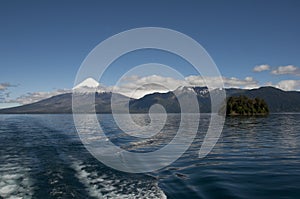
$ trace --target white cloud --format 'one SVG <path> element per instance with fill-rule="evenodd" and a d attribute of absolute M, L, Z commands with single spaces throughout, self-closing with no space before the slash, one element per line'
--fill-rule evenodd
<path fill-rule="evenodd" d="M 251 77 L 246 77 L 245 79 L 241 79 L 234 77 L 226 78 L 228 77 L 222 77 L 223 82 L 225 87 L 229 87 L 248 88 L 253 88 L 258 87 L 258 82 Z M 191 85 L 198 86 L 206 86 L 208 84 L 213 86 L 215 85 L 219 85 L 221 84 L 217 81 L 221 81 L 219 77 L 207 77 L 205 78 L 206 82 L 204 80 L 201 76 L 189 76 L 185 78 Z"/>
<path fill-rule="evenodd" d="M 11 103 L 28 104 L 33 103 L 53 96 L 70 92 L 72 92 L 71 90 L 67 89 L 60 89 L 55 91 L 49 92 L 30 92 L 26 94 L 22 95 L 19 97 L 15 99 L 11 100 L 6 100 L 6 103 Z"/>
<path fill-rule="evenodd" d="M 271 74 L 278 75 L 291 74 L 299 76 L 300 74 L 300 69 L 296 66 L 292 65 L 289 65 L 285 66 L 280 66 L 275 69 L 271 71 Z"/>
<path fill-rule="evenodd" d="M 252 77 L 247 77 L 244 79 L 240 79 L 233 77 L 229 78 L 223 77 L 223 82 L 224 80 L 225 87 L 230 87 L 241 88 L 250 89 L 259 87 L 258 82 Z"/>
<path fill-rule="evenodd" d="M 292 74 L 295 75 L 300 76 L 300 68 L 296 67 L 298 66 L 291 65 L 288 65 L 284 66 L 279 66 L 275 68 L 275 66 L 271 72 L 271 74 L 276 75 Z M 255 72 L 259 72 L 266 71 L 271 69 L 270 65 L 265 64 L 263 65 L 259 65 L 254 67 L 253 70 Z"/>
<path fill-rule="evenodd" d="M 266 64 L 262 65 L 259 65 L 254 67 L 253 70 L 255 72 L 260 72 L 270 70 L 270 66 L 268 65 L 264 65 Z"/>
<path fill-rule="evenodd" d="M 10 87 L 15 87 L 17 86 L 9 83 L 0 83 L 0 103 L 2 103 L 9 97 L 10 93 L 8 90 Z"/>
<path fill-rule="evenodd" d="M 132 76 L 126 77 L 116 86 L 115 86 L 108 88 L 108 90 L 112 90 L 114 92 L 120 93 L 129 97 L 135 98 L 139 98 L 144 96 L 144 95 L 156 92 L 160 92 L 163 93 L 167 92 L 171 90 L 174 90 L 180 86 L 186 86 L 189 84 L 184 80 L 180 80 L 169 77 L 165 77 L 156 75 L 152 75 L 150 76 L 142 77 L 136 76 Z"/>
<path fill-rule="evenodd" d="M 217 88 L 221 86 L 220 79 L 223 80 L 225 87 L 244 88 L 248 89 L 255 88 L 259 87 L 258 82 L 251 77 L 246 77 L 245 79 L 241 79 L 233 77 L 229 78 L 225 77 L 206 77 L 205 79 L 200 76 L 189 76 L 184 78 L 180 80 L 169 77 L 165 77 L 156 75 L 151 75 L 153 76 L 149 76 L 143 77 L 133 76 L 125 77 L 123 81 L 117 86 L 111 88 L 110 90 L 113 90 L 113 92 L 117 92 L 130 97 L 137 98 L 143 97 L 144 95 L 156 92 L 160 92 L 162 93 L 174 90 L 180 86 L 205 86 L 210 85 L 210 87 Z"/>
<path fill-rule="evenodd" d="M 299 90 L 300 90 L 300 80 L 283 80 L 279 82 L 275 85 L 276 87 L 286 91 Z"/>
<path fill-rule="evenodd" d="M 10 87 L 15 87 L 17 86 L 9 83 L 0 83 L 0 91 L 5 91 L 6 90 Z"/>
<path fill-rule="evenodd" d="M 289 91 L 300 91 L 300 80 L 284 80 L 280 81 L 278 83 L 274 84 L 272 82 L 268 82 L 264 85 L 269 86 L 270 86 L 278 88 L 282 90 Z"/>

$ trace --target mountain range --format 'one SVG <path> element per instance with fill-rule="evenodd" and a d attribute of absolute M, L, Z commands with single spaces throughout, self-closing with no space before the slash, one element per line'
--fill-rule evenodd
<path fill-rule="evenodd" d="M 155 104 L 161 104 L 168 113 L 180 113 L 180 106 L 176 97 L 177 96 L 188 96 L 190 92 L 195 92 L 197 95 L 197 99 L 199 104 L 200 112 L 210 112 L 211 110 L 210 93 L 206 87 L 187 87 L 181 86 L 175 90 L 165 93 L 155 93 L 146 95 L 139 99 L 130 99 L 123 95 L 114 93 L 114 98 L 120 101 L 121 104 L 124 101 L 129 101 L 130 113 L 144 113 L 148 112 L 150 107 Z M 300 112 L 300 92 L 296 91 L 285 91 L 272 87 L 261 87 L 256 89 L 243 89 L 231 88 L 225 89 L 227 97 L 243 95 L 252 98 L 258 97 L 265 100 L 269 107 L 270 113 L 283 112 Z M 53 114 L 72 113 L 72 92 L 58 95 L 33 103 L 11 108 L 0 109 L 0 114 Z M 94 92 L 78 92 L 77 95 L 79 96 L 80 102 L 83 108 L 86 107 L 85 100 L 88 97 L 95 97 L 95 109 L 97 113 L 111 113 L 111 100 L 113 93 L 106 91 L 100 92 L 96 91 Z M 83 112 L 92 112 L 92 109 L 86 110 Z M 216 89 L 210 92 L 218 92 L 218 89 Z M 194 107 L 190 107 L 191 113 Z M 98 87 L 98 84 L 91 83 Z M 83 86 L 88 87 L 88 84 Z"/>

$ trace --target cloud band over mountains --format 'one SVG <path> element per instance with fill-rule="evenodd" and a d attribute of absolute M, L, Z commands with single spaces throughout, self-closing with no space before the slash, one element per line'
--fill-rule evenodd
<path fill-rule="evenodd" d="M 220 77 L 208 77 L 204 78 L 200 76 L 194 75 L 187 76 L 182 79 L 178 79 L 171 77 L 166 77 L 158 75 L 142 76 L 131 75 L 123 78 L 118 85 L 112 86 L 107 86 L 94 81 L 94 86 L 96 85 L 96 90 L 99 92 L 112 92 L 119 93 L 132 98 L 140 98 L 150 93 L 159 92 L 163 93 L 174 90 L 181 86 L 197 86 L 201 87 L 209 85 L 217 87 Z M 249 76 L 244 78 L 230 77 L 225 77 L 221 77 L 225 88 L 235 88 L 250 89 L 257 88 L 261 86 L 272 86 L 287 91 L 300 90 L 300 80 L 290 79 L 281 80 L 276 83 L 271 82 L 261 83 L 252 77 Z M 0 83 L 0 103 L 10 103 L 27 104 L 51 97 L 52 96 L 72 92 L 72 89 L 62 89 L 46 92 L 29 92 L 14 99 L 10 99 L 10 93 L 9 89 L 17 86 L 10 83 Z M 253 68 L 253 72 L 258 73 L 266 71 L 269 71 L 269 74 L 278 76 L 281 75 L 300 76 L 300 68 L 293 65 L 289 65 L 273 67 L 264 63 L 263 65 L 258 65 Z M 86 85 L 84 89 L 85 90 L 90 92 L 95 90 L 95 88 L 90 89 Z"/>
<path fill-rule="evenodd" d="M 177 89 L 180 86 L 198 86 L 202 87 L 207 85 L 208 82 L 211 86 L 219 79 L 216 77 L 205 77 L 206 83 L 201 76 L 196 76 L 194 75 L 188 76 L 183 79 L 176 79 L 171 77 L 167 77 L 156 75 L 152 75 L 150 76 L 141 77 L 137 76 L 133 76 L 125 77 L 118 86 L 107 86 L 99 84 L 96 89 L 99 92 L 114 92 L 118 93 L 134 98 L 140 98 L 147 94 L 158 92 L 162 93 Z M 300 80 L 282 80 L 275 84 L 268 82 L 263 85 L 259 84 L 259 82 L 252 77 L 247 77 L 243 79 L 238 78 L 234 77 L 222 77 L 225 88 L 237 88 L 250 89 L 257 88 L 261 86 L 272 86 L 286 91 L 293 90 L 300 90 Z M 2 83 L 0 86 L 0 95 L 2 93 L 2 102 L 11 103 L 27 104 L 35 102 L 56 95 L 72 92 L 72 89 L 59 89 L 54 91 L 48 92 L 31 92 L 20 96 L 15 99 L 6 99 L 5 95 L 3 95 L 3 91 L 7 90 L 7 88 L 14 85 L 6 83 Z"/>

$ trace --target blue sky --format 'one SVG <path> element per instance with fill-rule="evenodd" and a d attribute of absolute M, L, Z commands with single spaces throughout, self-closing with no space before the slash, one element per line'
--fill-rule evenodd
<path fill-rule="evenodd" d="M 269 84 L 276 85 L 281 81 L 289 80 L 298 81 L 300 61 L 299 57 L 300 47 L 300 2 L 296 0 L 278 1 L 274 0 L 256 1 L 222 1 L 49 1 L 22 1 L 13 0 L 0 2 L 0 93 L 1 107 L 8 106 L 2 102 L 12 102 L 19 97 L 34 92 L 51 92 L 60 89 L 72 88 L 77 71 L 84 59 L 93 48 L 102 41 L 115 34 L 129 29 L 141 27 L 162 27 L 177 30 L 191 37 L 201 44 L 211 56 L 219 68 L 222 76 L 229 78 L 234 77 L 240 79 L 251 77 L 261 85 Z M 173 65 L 187 76 L 195 73 L 182 62 L 163 53 L 145 51 L 129 55 L 130 58 L 120 59 L 111 70 L 103 79 L 104 85 L 112 85 L 121 74 L 133 65 L 156 61 Z M 269 70 L 258 72 L 253 71 L 254 67 L 262 64 L 269 65 Z M 280 66 L 289 66 L 295 70 L 285 72 L 285 67 L 278 73 L 274 72 Z M 296 83 L 292 89 L 299 90 L 300 86 Z"/>

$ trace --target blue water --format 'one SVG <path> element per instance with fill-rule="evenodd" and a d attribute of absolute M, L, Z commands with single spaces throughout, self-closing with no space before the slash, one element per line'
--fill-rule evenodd
<path fill-rule="evenodd" d="M 0 198 L 141 198 L 262 198 L 300 198 L 300 114 L 273 114 L 267 117 L 257 117 L 251 118 L 239 117 L 227 118 L 222 134 L 217 144 L 208 156 L 203 159 L 198 159 L 198 153 L 209 122 L 210 115 L 202 115 L 197 136 L 190 148 L 182 157 L 172 164 L 160 170 L 144 174 L 132 174 L 120 172 L 110 168 L 101 163 L 91 155 L 82 144 L 76 132 L 73 122 L 72 115 L 0 115 Z M 174 114 L 169 116 L 163 132 L 158 136 L 145 141 L 130 139 L 122 134 L 113 121 L 112 115 L 99 115 L 98 117 L 109 138 L 116 144 L 127 150 L 140 152 L 154 150 L 170 142 L 177 131 L 180 115 Z M 134 115 L 139 120 L 147 123 L 147 115 Z"/>

